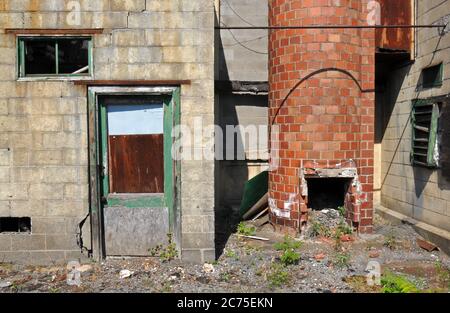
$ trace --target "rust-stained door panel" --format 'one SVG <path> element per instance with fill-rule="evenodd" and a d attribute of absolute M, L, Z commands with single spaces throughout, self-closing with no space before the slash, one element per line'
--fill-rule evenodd
<path fill-rule="evenodd" d="M 381 8 L 381 25 L 413 25 L 412 0 L 379 0 Z M 413 29 L 409 28 L 402 29 L 396 28 L 391 29 L 378 29 L 376 32 L 376 47 L 381 48 L 395 50 L 403 50 L 411 53 L 413 37 Z"/>
<path fill-rule="evenodd" d="M 110 173 L 110 192 L 115 193 L 164 193 L 164 170 L 163 141 L 163 134 L 148 134 L 146 135 L 112 135 L 108 136 L 109 145 Z"/>

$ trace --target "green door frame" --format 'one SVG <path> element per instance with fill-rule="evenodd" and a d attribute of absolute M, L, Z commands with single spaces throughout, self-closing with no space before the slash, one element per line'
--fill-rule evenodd
<path fill-rule="evenodd" d="M 180 87 L 89 87 L 88 92 L 88 119 L 89 157 L 90 208 L 92 245 L 93 255 L 96 260 L 101 260 L 106 257 L 103 229 L 103 195 L 106 195 L 106 199 L 111 206 L 140 207 L 167 207 L 169 214 L 169 229 L 179 250 L 180 218 L 180 163 L 178 158 L 172 159 L 172 149 L 173 143 L 177 138 L 172 137 L 172 129 L 180 123 Z M 108 199 L 109 187 L 109 182 L 107 166 L 108 161 L 106 105 L 99 102 L 99 96 L 125 96 L 153 96 L 162 97 L 164 104 L 164 195 L 147 195 L 126 200 L 114 198 Z"/>

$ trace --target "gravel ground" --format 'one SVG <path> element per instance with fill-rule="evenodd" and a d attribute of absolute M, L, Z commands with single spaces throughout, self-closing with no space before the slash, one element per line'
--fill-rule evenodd
<path fill-rule="evenodd" d="M 282 235 L 274 233 L 270 224 L 258 229 L 255 235 L 271 239 L 267 242 L 245 239 L 234 233 L 229 239 L 219 260 L 212 264 L 204 265 L 185 264 L 179 261 L 162 262 L 159 258 L 148 258 L 108 259 L 101 264 L 95 263 L 84 264 L 80 286 L 68 286 L 65 266 L 53 266 L 43 267 L 0 264 L 0 293 L 10 292 L 204 292 L 293 292 L 316 293 L 369 292 L 380 292 L 380 287 L 368 287 L 365 282 L 366 266 L 370 260 L 381 263 L 383 273 L 392 272 L 406 277 L 423 291 L 433 291 L 448 292 L 450 283 L 450 259 L 440 251 L 428 252 L 420 248 L 415 241 L 419 237 L 409 225 L 393 226 L 377 217 L 374 234 L 339 240 L 321 237 L 314 237 L 303 240 L 298 252 L 301 258 L 296 265 L 281 266 L 280 253 L 273 245 L 284 240 Z M 121 270 L 129 270 L 133 274 L 126 278 L 120 278 Z"/>

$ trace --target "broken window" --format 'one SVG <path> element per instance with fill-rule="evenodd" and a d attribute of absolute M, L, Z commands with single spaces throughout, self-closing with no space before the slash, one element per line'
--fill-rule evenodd
<path fill-rule="evenodd" d="M 31 218 L 29 217 L 0 217 L 0 233 L 30 233 L 31 231 Z"/>
<path fill-rule="evenodd" d="M 19 77 L 40 76 L 90 76 L 92 71 L 91 60 L 91 55 L 92 45 L 91 38 L 87 37 L 75 38 L 77 37 L 23 37 L 19 39 Z"/>
<path fill-rule="evenodd" d="M 413 165 L 416 165 L 430 167 L 437 167 L 439 164 L 438 124 L 440 114 L 439 103 L 427 100 L 418 100 L 413 102 L 412 121 L 412 128 L 413 132 L 412 137 L 412 145 L 411 160 Z"/>
<path fill-rule="evenodd" d="M 422 87 L 425 88 L 429 88 L 438 87 L 442 86 L 443 80 L 443 65 L 441 62 L 440 64 L 423 69 L 422 74 Z"/>

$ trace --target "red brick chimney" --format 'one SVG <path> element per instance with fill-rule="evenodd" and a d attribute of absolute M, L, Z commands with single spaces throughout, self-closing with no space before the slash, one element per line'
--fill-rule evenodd
<path fill-rule="evenodd" d="M 299 233 L 308 222 L 308 210 L 322 208 L 331 202 L 344 205 L 348 222 L 361 232 L 367 233 L 372 231 L 373 210 L 374 115 L 375 49 L 375 31 L 371 29 L 335 29 L 291 29 L 271 30 L 269 44 L 269 107 L 269 122 L 272 126 L 272 155 L 278 154 L 279 158 L 271 158 L 272 165 L 279 165 L 269 174 L 269 201 L 271 222 L 281 231 Z M 269 0 L 269 26 L 356 25 L 368 25 L 367 1 L 355 0 Z M 278 127 L 279 137 L 274 135 Z"/>

